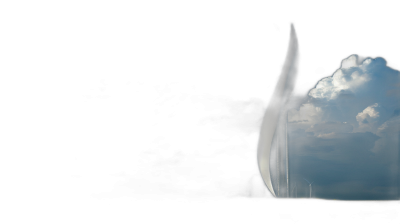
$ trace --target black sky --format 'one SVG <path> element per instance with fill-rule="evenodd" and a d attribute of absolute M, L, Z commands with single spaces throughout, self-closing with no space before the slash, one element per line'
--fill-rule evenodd
<path fill-rule="evenodd" d="M 239 13 L 221 11 L 209 14 L 189 12 L 177 14 L 143 14 L 105 13 L 84 14 L 63 21 L 60 36 L 65 39 L 62 50 L 67 55 L 67 61 L 61 72 L 65 80 L 65 93 L 62 98 L 64 111 L 68 116 L 62 121 L 66 127 L 65 144 L 68 149 L 69 167 L 63 181 L 70 187 L 73 198 L 89 200 L 140 199 L 145 200 L 167 198 L 174 200 L 213 201 L 248 196 L 248 182 L 254 176 L 252 197 L 273 198 L 269 192 L 263 192 L 263 183 L 260 177 L 256 156 L 259 136 L 259 126 L 282 69 L 289 41 L 290 23 L 294 24 L 298 39 L 300 54 L 298 76 L 295 89 L 295 95 L 307 94 L 323 77 L 331 76 L 340 67 L 342 60 L 353 54 L 363 57 L 383 57 L 390 68 L 400 70 L 395 20 L 366 17 L 366 21 L 320 15 L 307 17 L 297 14 L 279 18 L 260 13 L 245 12 Z"/>

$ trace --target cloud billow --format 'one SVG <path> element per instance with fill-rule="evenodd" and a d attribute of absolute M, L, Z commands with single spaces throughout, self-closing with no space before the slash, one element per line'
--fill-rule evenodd
<path fill-rule="evenodd" d="M 335 122 L 322 122 L 311 126 L 311 127 L 306 130 L 308 132 L 318 133 L 322 134 L 339 133 L 347 133 L 352 132 L 353 128 L 353 126 L 347 123 Z"/>
<path fill-rule="evenodd" d="M 386 65 L 386 61 L 382 58 L 370 58 L 360 61 L 357 55 L 352 55 L 341 62 L 341 67 L 331 76 L 320 80 L 315 87 L 309 91 L 307 100 L 298 108 L 288 111 L 288 137 L 291 185 L 296 183 L 304 182 L 303 178 L 315 181 L 313 196 L 322 198 L 353 199 L 361 200 L 370 199 L 399 199 L 399 163 L 400 111 L 400 73 Z M 304 197 L 308 196 L 305 190 Z M 304 188 L 308 187 L 303 183 Z"/>
<path fill-rule="evenodd" d="M 342 67 L 335 72 L 333 76 L 322 79 L 309 93 L 308 100 L 297 110 L 289 111 L 289 122 L 296 126 L 302 126 L 316 129 L 314 125 L 319 126 L 322 131 L 322 126 L 332 127 L 334 122 L 337 128 L 342 125 L 351 126 L 354 128 L 353 132 L 366 132 L 365 128 L 369 127 L 368 131 L 377 133 L 378 128 L 384 128 L 383 124 L 392 120 L 400 114 L 400 80 L 399 72 L 387 67 L 382 58 L 372 59 L 367 59 L 359 64 L 356 62 L 357 56 L 353 55 L 342 62 Z"/>

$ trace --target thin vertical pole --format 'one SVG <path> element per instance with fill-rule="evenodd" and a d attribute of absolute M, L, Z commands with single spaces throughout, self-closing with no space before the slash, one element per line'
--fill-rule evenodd
<path fill-rule="evenodd" d="M 288 161 L 289 163 L 288 156 L 288 138 L 287 129 L 288 117 L 288 113 L 286 113 L 286 122 L 285 120 L 286 126 L 286 136 L 285 134 L 286 140 L 286 170 L 287 186 L 287 196 L 290 197 L 289 186 L 289 166 Z"/>
<path fill-rule="evenodd" d="M 280 166 L 280 154 L 279 139 L 279 135 L 277 134 L 278 143 L 277 150 L 277 160 L 276 164 L 277 168 L 277 181 L 278 187 L 277 185 L 278 190 L 277 194 L 279 198 L 280 194 L 280 173 L 281 175 Z"/>

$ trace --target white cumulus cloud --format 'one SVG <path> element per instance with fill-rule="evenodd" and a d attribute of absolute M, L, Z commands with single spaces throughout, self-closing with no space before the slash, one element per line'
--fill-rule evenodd
<path fill-rule="evenodd" d="M 378 105 L 377 103 L 374 104 L 366 108 L 361 112 L 357 114 L 356 119 L 357 120 L 359 124 L 358 131 L 362 132 L 369 131 L 374 132 L 374 129 L 376 129 L 377 119 L 378 117 L 379 119 L 379 112 L 374 109 L 379 106 Z"/>
<path fill-rule="evenodd" d="M 291 178 L 295 180 L 301 180 L 306 177 L 324 184 L 324 188 L 319 189 L 318 196 L 324 198 L 361 199 L 372 198 L 380 199 L 387 198 L 392 199 L 398 197 L 397 192 L 398 185 L 397 181 L 399 157 L 400 115 L 400 72 L 386 66 L 386 62 L 383 58 L 367 59 L 362 62 L 358 61 L 358 56 L 353 55 L 342 61 L 341 67 L 331 76 L 320 80 L 315 87 L 309 93 L 307 98 L 301 106 L 288 112 L 287 138 L 290 154 Z M 331 190 L 327 186 L 337 186 Z M 356 179 L 358 184 L 353 184 Z"/>
<path fill-rule="evenodd" d="M 291 123 L 293 128 L 299 128 L 310 132 L 314 132 L 316 136 L 320 134 L 328 134 L 332 132 L 343 133 L 348 132 L 350 126 L 353 133 L 360 132 L 370 132 L 377 134 L 379 128 L 383 128 L 383 124 L 390 119 L 396 111 L 400 111 L 400 106 L 398 102 L 400 101 L 400 77 L 399 72 L 386 66 L 386 61 L 382 58 L 368 58 L 361 62 L 356 55 L 352 55 L 342 61 L 341 66 L 332 76 L 321 79 L 314 88 L 309 91 L 308 100 L 297 109 L 290 110 L 288 113 L 288 122 Z M 347 123 L 346 128 L 342 130 L 331 131 L 333 122 L 337 125 Z"/>

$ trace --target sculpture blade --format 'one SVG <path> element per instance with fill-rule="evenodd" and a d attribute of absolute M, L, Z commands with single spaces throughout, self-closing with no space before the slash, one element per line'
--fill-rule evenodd
<path fill-rule="evenodd" d="M 289 81 L 293 79 L 296 73 L 292 67 L 292 72 L 290 75 L 289 72 L 291 67 L 294 63 L 296 59 L 296 53 L 298 49 L 297 37 L 292 24 L 291 25 L 289 46 L 287 52 L 285 61 L 278 83 L 276 87 L 273 95 L 264 116 L 263 122 L 261 128 L 260 139 L 258 147 L 258 163 L 260 171 L 265 183 L 272 194 L 276 197 L 276 195 L 273 189 L 272 184 L 269 163 L 269 159 L 271 150 L 271 146 L 272 140 L 278 120 L 285 90 L 290 89 L 290 83 Z"/>

